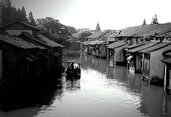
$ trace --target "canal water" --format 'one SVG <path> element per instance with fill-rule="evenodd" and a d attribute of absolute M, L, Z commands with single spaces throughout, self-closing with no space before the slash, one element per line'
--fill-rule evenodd
<path fill-rule="evenodd" d="M 64 76 L 61 80 L 61 87 L 54 91 L 50 97 L 46 96 L 49 100 L 45 103 L 41 103 L 43 104 L 32 107 L 28 107 L 20 109 L 13 110 L 6 112 L 0 111 L 0 117 L 61 117 L 171 117 L 171 96 L 165 94 L 162 87 L 150 85 L 146 82 L 143 81 L 139 78 L 142 77 L 138 74 L 129 73 L 126 67 L 120 66 L 108 66 L 105 59 L 96 58 L 92 56 L 86 55 L 82 55 L 74 59 L 81 62 L 81 79 L 73 81 L 67 81 Z"/>

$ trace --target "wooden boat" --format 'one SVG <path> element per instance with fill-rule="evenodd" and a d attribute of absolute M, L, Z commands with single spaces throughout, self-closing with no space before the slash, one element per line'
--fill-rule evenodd
<path fill-rule="evenodd" d="M 76 79 L 80 79 L 81 75 L 81 71 L 80 64 L 79 63 L 71 62 L 67 62 L 68 65 L 69 63 L 69 65 L 66 70 L 65 75 L 66 73 L 66 79 L 71 79 L 72 80 Z"/>

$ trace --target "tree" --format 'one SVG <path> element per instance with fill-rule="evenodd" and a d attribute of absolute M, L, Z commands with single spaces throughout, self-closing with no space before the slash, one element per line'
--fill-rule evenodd
<path fill-rule="evenodd" d="M 156 13 L 155 15 L 152 19 L 152 23 L 150 24 L 159 24 L 158 19 Z"/>
<path fill-rule="evenodd" d="M 146 25 L 146 20 L 144 18 L 143 23 L 143 25 Z"/>
<path fill-rule="evenodd" d="M 68 30 L 66 26 L 60 23 L 59 20 L 49 17 L 47 17 L 45 18 L 37 19 L 38 23 L 42 25 L 46 28 L 49 33 L 54 33 L 65 36 L 66 35 L 70 35 L 71 37 L 71 34 Z"/>
<path fill-rule="evenodd" d="M 22 11 L 20 8 L 18 8 L 17 13 L 16 19 L 22 21 L 23 16 Z"/>
<path fill-rule="evenodd" d="M 21 10 L 20 8 L 16 9 L 16 8 L 12 6 L 11 0 L 0 0 L 1 14 L 2 20 L 2 24 L 4 25 L 14 20 L 18 20 L 26 22 L 28 22 L 27 16 L 24 6 L 23 6 Z"/>
<path fill-rule="evenodd" d="M 11 8 L 11 12 L 10 19 L 11 17 L 10 21 L 15 20 L 16 20 L 18 16 L 17 11 L 18 10 L 14 7 Z"/>
<path fill-rule="evenodd" d="M 86 37 L 91 35 L 92 33 L 89 31 L 84 31 L 80 33 L 79 38 L 80 41 L 86 41 Z"/>
<path fill-rule="evenodd" d="M 28 22 L 27 16 L 24 6 L 23 6 L 21 11 L 22 19 L 21 20 L 25 22 Z"/>
<path fill-rule="evenodd" d="M 11 20 L 12 19 L 13 20 L 17 20 L 21 21 L 28 22 L 27 15 L 24 7 L 23 6 L 21 10 L 19 7 L 17 11 L 16 9 L 16 12 L 14 15 L 13 12 L 15 12 L 14 10 L 11 14 L 12 14 Z M 10 8 L 12 9 L 10 10 L 15 9 L 17 8 Z"/>
<path fill-rule="evenodd" d="M 28 18 L 29 19 L 29 23 L 34 26 L 36 25 L 36 23 L 32 13 L 32 11 L 30 11 Z"/>
<path fill-rule="evenodd" d="M 0 0 L 0 7 L 5 7 L 5 8 L 13 6 L 12 5 L 11 0 Z"/>
<path fill-rule="evenodd" d="M 72 34 L 77 32 L 75 28 L 71 26 L 67 26 L 68 31 Z"/>
<path fill-rule="evenodd" d="M 2 19 L 0 20 L 2 20 L 2 24 L 4 24 L 8 23 L 11 19 L 11 9 L 12 7 L 11 0 L 0 0 L 0 4 L 1 10 Z"/>

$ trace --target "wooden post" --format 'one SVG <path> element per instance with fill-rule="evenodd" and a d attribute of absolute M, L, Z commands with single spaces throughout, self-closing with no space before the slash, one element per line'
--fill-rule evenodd
<path fill-rule="evenodd" d="M 109 64 L 109 49 L 107 47 L 107 64 Z"/>
<path fill-rule="evenodd" d="M 113 48 L 113 59 L 112 57 L 113 61 L 113 65 L 114 67 L 114 62 L 115 50 Z"/>
<path fill-rule="evenodd" d="M 164 79 L 164 89 L 166 93 L 167 91 L 166 92 L 167 89 L 167 65 L 165 64 Z"/>

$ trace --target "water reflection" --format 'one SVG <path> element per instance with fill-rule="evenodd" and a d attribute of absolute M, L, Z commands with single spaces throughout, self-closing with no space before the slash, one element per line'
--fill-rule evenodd
<path fill-rule="evenodd" d="M 43 92 L 39 98 L 42 98 L 48 101 L 47 102 L 41 101 L 39 102 L 43 102 L 41 106 L 35 106 L 30 108 L 19 110 L 12 111 L 8 112 L 8 114 L 0 112 L 0 116 L 9 117 L 14 115 L 14 117 L 23 116 L 30 117 L 34 116 L 35 117 L 57 117 L 55 116 L 64 117 L 97 117 L 95 116 L 102 117 L 114 117 L 112 116 L 121 117 L 171 117 L 171 110 L 170 112 L 171 105 L 171 96 L 165 94 L 162 87 L 152 86 L 154 85 L 148 85 L 148 83 L 141 80 L 141 75 L 128 72 L 126 67 L 119 66 L 115 66 L 111 67 L 106 64 L 106 60 L 96 58 L 91 56 L 83 55 L 81 58 L 81 68 L 82 66 L 81 79 L 79 80 L 67 80 L 64 76 L 61 80 L 61 88 L 58 88 L 49 95 Z M 28 115 L 24 115 L 25 112 Z"/>
<path fill-rule="evenodd" d="M 12 82 L 7 82 L 6 87 L 1 88 L 0 93 L 0 110 L 1 108 L 0 115 L 2 117 L 32 117 L 38 114 L 41 110 L 41 108 L 46 107 L 44 106 L 48 107 L 52 105 L 54 100 L 58 99 L 54 97 L 58 97 L 57 96 L 61 98 L 63 93 L 61 85 L 62 85 L 60 81 L 50 81 L 52 80 L 46 81 L 38 81 L 36 80 L 32 81 L 26 80 L 28 81 Z"/>
<path fill-rule="evenodd" d="M 66 89 L 70 91 L 76 91 L 80 89 L 81 88 L 80 84 L 80 80 L 75 79 L 73 80 L 66 80 Z"/>
<path fill-rule="evenodd" d="M 171 112 L 169 111 L 169 107 L 171 103 L 171 99 L 170 96 L 166 95 L 161 87 L 158 87 L 150 85 L 150 86 L 143 82 L 142 84 L 141 91 L 141 95 L 140 99 L 141 97 L 140 108 L 139 106 L 138 110 L 145 115 L 147 115 L 151 117 L 167 117 L 171 116 Z"/>
<path fill-rule="evenodd" d="M 126 101 L 127 99 L 133 104 L 131 105 L 136 105 L 137 110 L 141 113 L 141 116 L 160 117 L 167 117 L 171 116 L 171 111 L 169 111 L 169 107 L 171 107 L 171 100 L 170 96 L 165 94 L 162 87 L 161 87 L 150 85 L 149 86 L 147 82 L 143 82 L 140 77 L 141 77 L 141 75 L 128 72 L 126 67 L 118 66 L 114 66 L 112 67 L 103 65 L 103 64 L 107 64 L 101 60 L 95 59 L 101 64 L 98 64 L 99 66 L 94 65 L 91 61 L 93 61 L 90 59 L 94 59 L 94 57 L 88 56 L 86 56 L 85 59 L 82 59 L 87 69 L 87 67 L 89 62 L 91 66 L 90 67 L 98 70 L 99 71 L 104 73 L 106 71 L 101 71 L 97 68 L 107 68 L 106 78 L 110 79 L 107 85 L 109 87 L 113 86 L 113 88 L 118 88 L 122 90 L 123 92 L 127 94 L 125 97 Z"/>
<path fill-rule="evenodd" d="M 106 74 L 107 70 L 106 72 L 107 68 L 107 61 L 104 59 L 100 59 L 92 56 L 82 55 L 81 62 L 82 68 L 86 69 L 90 69 L 91 68 L 100 72 Z"/>

